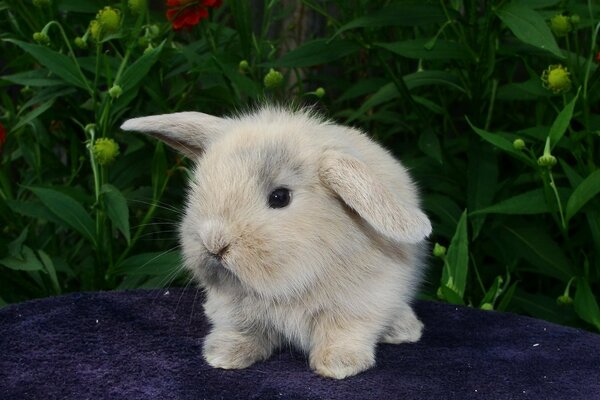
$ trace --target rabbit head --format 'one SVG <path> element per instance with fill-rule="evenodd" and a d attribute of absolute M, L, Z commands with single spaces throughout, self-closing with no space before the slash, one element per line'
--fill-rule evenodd
<path fill-rule="evenodd" d="M 430 222 L 419 207 L 416 189 L 405 169 L 384 150 L 359 131 L 325 121 L 307 110 L 296 111 L 275 107 L 264 107 L 254 112 L 225 118 L 194 112 L 187 112 L 130 119 L 121 126 L 123 130 L 144 132 L 158 138 L 195 161 L 180 232 L 185 265 L 204 286 L 243 291 L 265 298 L 291 298 L 301 296 L 325 280 L 351 281 L 349 268 L 367 269 L 375 267 L 366 253 L 388 249 L 399 252 L 426 238 L 431 230 Z"/>

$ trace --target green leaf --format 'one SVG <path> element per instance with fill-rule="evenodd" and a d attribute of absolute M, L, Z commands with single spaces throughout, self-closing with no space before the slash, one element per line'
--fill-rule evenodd
<path fill-rule="evenodd" d="M 519 101 L 538 100 L 544 97 L 549 97 L 553 94 L 551 91 L 543 87 L 541 79 L 537 77 L 524 82 L 510 83 L 499 87 L 497 91 L 497 100 L 514 101 Z"/>
<path fill-rule="evenodd" d="M 353 99 L 357 97 L 362 96 L 376 92 L 380 88 L 387 83 L 385 79 L 379 78 L 368 78 L 359 80 L 351 86 L 337 98 L 334 102 L 337 103 L 347 100 Z"/>
<path fill-rule="evenodd" d="M 115 273 L 121 275 L 125 274 L 132 275 L 168 275 L 181 268 L 182 262 L 181 253 L 178 251 L 168 251 L 166 252 L 159 252 L 143 253 L 128 258 L 121 262 L 115 269 Z"/>
<path fill-rule="evenodd" d="M 549 134 L 551 149 L 555 147 L 565 133 L 570 123 L 573 113 L 574 108 L 578 98 L 580 89 L 579 88 L 576 95 L 564 108 L 559 114 L 551 126 Z"/>
<path fill-rule="evenodd" d="M 536 189 L 531 191 L 523 193 L 502 201 L 489 207 L 474 211 L 469 215 L 492 214 L 504 214 L 521 215 L 540 214 L 550 212 L 546 200 L 544 189 Z"/>
<path fill-rule="evenodd" d="M 353 42 L 345 40 L 337 40 L 329 42 L 329 39 L 317 39 L 305 43 L 284 55 L 276 61 L 262 64 L 262 66 L 273 67 L 305 67 L 329 63 L 349 55 L 358 51 L 361 47 L 357 44 Z"/>
<path fill-rule="evenodd" d="M 95 228 L 94 222 L 82 205 L 71 197 L 58 191 L 53 189 L 34 187 L 28 188 L 39 198 L 46 207 L 69 226 L 78 232 L 95 245 L 96 245 Z"/>
<path fill-rule="evenodd" d="M 513 297 L 512 303 L 516 306 L 521 308 L 530 315 L 534 317 L 544 319 L 555 323 L 564 324 L 570 317 L 565 313 L 563 308 L 558 306 L 555 299 L 547 296 L 537 294 L 535 295 L 527 293 L 519 289 Z"/>
<path fill-rule="evenodd" d="M 7 75 L 0 77 L 0 79 L 13 83 L 24 86 L 37 87 L 44 87 L 61 85 L 65 84 L 63 80 L 55 78 L 51 76 L 49 71 L 45 69 L 36 69 L 29 71 L 23 72 L 11 75 Z"/>
<path fill-rule="evenodd" d="M 497 298 L 500 294 L 500 286 L 502 281 L 502 277 L 501 276 L 497 276 L 494 280 L 493 284 L 492 285 L 488 290 L 483 298 L 480 303 L 480 305 L 487 303 L 494 304 Z"/>
<path fill-rule="evenodd" d="M 47 101 L 38 107 L 35 108 L 30 112 L 24 116 L 19 119 L 19 122 L 12 127 L 11 132 L 13 132 L 28 124 L 33 120 L 45 112 L 53 106 L 55 99 L 50 99 L 52 100 Z"/>
<path fill-rule="evenodd" d="M 478 140 L 470 140 L 468 146 L 467 197 L 467 208 L 476 210 L 490 205 L 497 190 L 498 172 L 498 164 L 497 157 L 493 149 L 486 144 Z M 479 215 L 470 219 L 472 227 L 472 234 L 473 240 L 477 238 L 485 222 L 486 215 Z"/>
<path fill-rule="evenodd" d="M 439 194 L 431 193 L 423 195 L 423 203 L 427 211 L 431 212 L 439 217 L 442 222 L 452 226 L 452 228 L 456 227 L 460 218 L 462 211 L 451 197 Z M 454 228 L 452 234 L 454 233 Z"/>
<path fill-rule="evenodd" d="M 87 84 L 83 79 L 74 61 L 70 57 L 54 51 L 47 47 L 38 45 L 31 44 L 14 39 L 3 39 L 18 46 L 37 60 L 37 61 L 66 82 L 89 91 Z"/>
<path fill-rule="evenodd" d="M 166 40 L 164 40 L 160 45 L 146 53 L 125 69 L 119 80 L 116 84 L 120 85 L 124 92 L 134 89 L 146 76 L 157 60 L 165 44 Z"/>
<path fill-rule="evenodd" d="M 597 195 L 600 191 L 600 170 L 596 170 L 584 179 L 575 189 L 567 202 L 566 211 L 566 219 L 569 220 L 589 201 Z"/>
<path fill-rule="evenodd" d="M 38 250 L 38 255 L 44 266 L 46 271 L 49 275 L 56 294 L 61 294 L 61 288 L 57 276 L 55 267 L 53 262 L 51 258 L 42 250 Z"/>
<path fill-rule="evenodd" d="M 562 0 L 521 0 L 523 4 L 524 4 L 528 7 L 533 8 L 543 8 L 547 7 L 552 6 L 560 2 Z"/>
<path fill-rule="evenodd" d="M 158 200 L 160 196 L 164 189 L 165 185 L 167 181 L 167 162 L 166 155 L 163 143 L 157 140 L 155 150 L 152 163 L 152 176 L 151 176 L 153 191 L 153 200 Z"/>
<path fill-rule="evenodd" d="M 427 70 L 423 71 L 419 71 L 411 74 L 404 75 L 403 79 L 409 90 L 424 86 L 445 86 L 463 93 L 466 93 L 465 89 L 461 85 L 460 81 L 456 76 L 449 72 L 445 71 Z"/>
<path fill-rule="evenodd" d="M 446 286 L 456 292 L 462 299 L 465 290 L 468 271 L 469 258 L 468 247 L 467 216 L 467 209 L 462 214 L 457 226 L 455 234 L 450 243 L 444 265 L 442 276 L 442 286 Z"/>
<path fill-rule="evenodd" d="M 595 298 L 587 279 L 578 278 L 577 283 L 577 288 L 574 300 L 574 307 L 575 311 L 580 318 L 596 327 L 600 332 L 600 308 Z"/>
<path fill-rule="evenodd" d="M 391 43 L 374 43 L 374 45 L 388 50 L 403 57 L 415 59 L 434 60 L 466 60 L 471 58 L 465 46 L 461 43 L 442 40 L 437 40 L 434 47 L 429 49 L 424 46 L 430 39 L 415 39 Z"/>
<path fill-rule="evenodd" d="M 440 143 L 438 137 L 432 129 L 426 129 L 420 134 L 418 143 L 419 149 L 429 156 L 435 160 L 440 164 L 442 164 L 442 153 Z"/>
<path fill-rule="evenodd" d="M 0 259 L 0 264 L 14 270 L 29 271 L 37 271 L 44 270 L 44 266 L 35 255 L 32 249 L 26 246 L 23 246 L 20 255 L 13 255 Z"/>
<path fill-rule="evenodd" d="M 533 224 L 518 226 L 511 226 L 505 225 L 501 227 L 501 239 L 507 242 L 507 247 L 511 249 L 515 257 L 522 257 L 535 267 L 538 273 L 558 279 L 562 281 L 567 282 L 574 274 L 569 262 L 562 249 L 543 229 Z"/>
<path fill-rule="evenodd" d="M 498 148 L 508 153 L 526 163 L 532 166 L 534 165 L 532 161 L 528 158 L 520 151 L 515 149 L 510 141 L 498 134 L 495 134 L 476 127 L 472 124 L 468 117 L 465 117 L 466 120 L 471 127 L 480 137 L 493 145 Z"/>
<path fill-rule="evenodd" d="M 104 184 L 101 191 L 102 192 L 107 214 L 116 228 L 123 234 L 128 244 L 129 244 L 131 239 L 130 236 L 129 211 L 125 197 L 122 194 L 117 188 L 109 184 Z"/>
<path fill-rule="evenodd" d="M 256 97 L 259 93 L 259 89 L 256 83 L 252 80 L 240 73 L 237 68 L 232 67 L 232 66 L 220 61 L 217 57 L 213 57 L 213 60 L 215 63 L 223 73 L 231 82 L 234 87 L 243 93 L 248 95 L 251 97 Z M 240 97 L 238 93 L 236 93 L 236 97 Z"/>
<path fill-rule="evenodd" d="M 436 5 L 424 4 L 392 4 L 367 15 L 353 20 L 339 28 L 333 37 L 335 37 L 345 31 L 356 28 L 372 28 L 390 26 L 404 26 L 409 27 L 433 24 L 442 23 L 447 19 L 442 8 Z"/>
<path fill-rule="evenodd" d="M 515 282 L 502 294 L 501 299 L 496 308 L 499 311 L 506 311 L 514 295 L 515 291 L 517 287 L 517 282 Z"/>
<path fill-rule="evenodd" d="M 409 90 L 424 86 L 432 86 L 437 85 L 446 86 L 464 93 L 464 89 L 460 85 L 459 80 L 453 75 L 447 72 L 434 70 L 432 71 L 421 71 L 406 75 L 402 78 Z M 361 107 L 353 113 L 349 119 L 351 121 L 366 113 L 366 111 L 374 107 L 400 97 L 400 94 L 396 86 L 392 81 L 383 86 L 367 100 L 363 103 Z"/>
<path fill-rule="evenodd" d="M 454 288 L 449 287 L 445 285 L 441 285 L 440 289 L 442 293 L 443 299 L 452 304 L 463 305 L 464 305 L 464 302 L 461 296 L 456 292 Z"/>
<path fill-rule="evenodd" d="M 12 200 L 10 199 L 5 201 L 9 207 L 12 211 L 24 216 L 31 217 L 38 220 L 46 220 L 53 223 L 60 225 L 65 223 L 54 214 L 46 207 L 38 201 L 28 201 Z"/>
<path fill-rule="evenodd" d="M 445 111 L 443 107 L 424 97 L 413 95 L 413 100 L 417 103 L 423 106 L 432 112 L 440 115 L 444 115 Z"/>
<path fill-rule="evenodd" d="M 548 25 L 540 14 L 531 8 L 524 5 L 519 1 L 511 1 L 496 10 L 496 14 L 512 32 L 517 38 L 523 42 L 548 51 L 559 58 L 563 59 L 564 57 L 561 52 Z"/>

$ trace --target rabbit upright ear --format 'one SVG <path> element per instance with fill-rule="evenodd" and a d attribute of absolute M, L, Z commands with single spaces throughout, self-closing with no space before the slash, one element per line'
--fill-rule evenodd
<path fill-rule="evenodd" d="M 176 113 L 142 117 L 130 119 L 126 121 L 121 125 L 121 129 L 127 131 L 132 131 L 143 132 L 159 139 L 180 152 L 189 157 L 198 156 L 209 145 L 211 141 L 223 131 L 226 123 L 225 119 L 198 112 L 181 112 Z"/>
<path fill-rule="evenodd" d="M 430 221 L 424 213 L 415 206 L 406 205 L 389 190 L 368 167 L 365 163 L 353 157 L 334 151 L 327 151 L 321 161 L 319 173 L 322 181 L 332 190 L 339 195 L 344 202 L 355 211 L 377 231 L 383 235 L 398 242 L 409 243 L 416 243 L 424 239 L 430 234 L 432 229 Z"/>

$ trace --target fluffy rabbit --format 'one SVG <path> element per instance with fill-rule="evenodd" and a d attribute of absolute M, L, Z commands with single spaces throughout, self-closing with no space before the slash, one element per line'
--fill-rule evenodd
<path fill-rule="evenodd" d="M 309 111 L 268 106 L 251 113 L 225 118 L 194 112 L 186 112 L 129 119 L 122 126 L 122 130 L 145 132 L 162 140 L 196 162 L 180 229 L 185 264 L 206 292 L 205 312 L 213 327 L 204 341 L 203 354 L 206 362 L 215 368 L 240 369 L 269 357 L 277 347 L 291 343 L 308 354 L 311 368 L 322 376 L 340 379 L 354 375 L 375 365 L 376 342 L 397 343 L 418 341 L 424 328 L 410 306 L 423 271 L 420 261 L 424 240 L 431 232 L 430 221 L 420 209 L 417 191 L 405 168 L 385 150 L 359 131 L 323 120 Z"/>

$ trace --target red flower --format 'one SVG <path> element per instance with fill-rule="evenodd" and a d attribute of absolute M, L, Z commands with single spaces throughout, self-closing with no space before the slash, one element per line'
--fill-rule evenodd
<path fill-rule="evenodd" d="M 208 18 L 208 8 L 216 8 L 221 6 L 223 0 L 167 0 L 167 6 L 172 7 L 167 10 L 166 15 L 167 19 L 171 22 L 174 30 L 179 30 L 183 28 L 190 28 L 198 24 L 202 18 Z"/>
<path fill-rule="evenodd" d="M 6 141 L 6 130 L 2 123 L 0 123 L 0 149 L 1 151 L 3 146 Z"/>
<path fill-rule="evenodd" d="M 596 61 L 600 63 L 600 53 L 599 51 L 596 55 Z"/>

